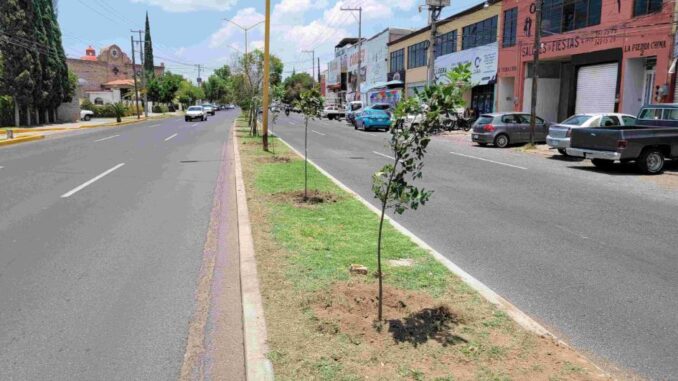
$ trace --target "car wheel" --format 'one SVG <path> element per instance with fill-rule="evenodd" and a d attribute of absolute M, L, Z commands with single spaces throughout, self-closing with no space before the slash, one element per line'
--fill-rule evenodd
<path fill-rule="evenodd" d="M 486 147 L 487 145 L 487 143 L 483 143 L 477 142 L 479 143 L 475 143 L 479 146 L 482 147 Z"/>
<path fill-rule="evenodd" d="M 564 156 L 568 156 L 566 149 L 562 148 L 558 148 L 558 152 L 562 155 Z"/>
<path fill-rule="evenodd" d="M 494 145 L 499 148 L 506 148 L 509 144 L 509 140 L 508 136 L 504 134 L 501 134 L 496 137 L 494 141 Z"/>
<path fill-rule="evenodd" d="M 661 150 L 654 148 L 650 148 L 643 151 L 638 159 L 637 164 L 639 166 L 640 170 L 647 174 L 660 174 L 663 170 L 665 159 L 664 155 Z"/>
<path fill-rule="evenodd" d="M 596 167 L 602 169 L 609 169 L 613 167 L 614 165 L 614 161 L 610 160 L 602 159 L 592 159 L 592 164 Z"/>
<path fill-rule="evenodd" d="M 189 122 L 190 120 L 187 116 L 185 119 L 186 122 Z"/>
<path fill-rule="evenodd" d="M 84 119 L 85 121 L 89 121 L 91 120 L 91 116 L 89 115 L 85 115 Z"/>
<path fill-rule="evenodd" d="M 354 129 L 357 130 L 358 130 L 358 127 L 357 123 L 353 123 Z"/>

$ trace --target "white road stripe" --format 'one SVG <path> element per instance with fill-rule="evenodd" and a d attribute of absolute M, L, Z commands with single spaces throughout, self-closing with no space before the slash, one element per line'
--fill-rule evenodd
<path fill-rule="evenodd" d="M 313 132 L 322 136 L 326 136 L 326 134 L 318 132 L 319 131 L 311 130 Z"/>
<path fill-rule="evenodd" d="M 395 158 L 378 152 L 377 151 L 373 151 L 374 154 L 387 158 L 393 160 L 395 160 Z"/>
<path fill-rule="evenodd" d="M 148 128 L 154 128 L 160 126 L 160 124 L 156 124 L 148 126 Z"/>
<path fill-rule="evenodd" d="M 197 127 L 198 125 L 198 123 L 196 123 L 191 126 L 193 127 Z"/>
<path fill-rule="evenodd" d="M 111 136 L 104 138 L 93 141 L 95 142 L 99 142 L 115 138 L 115 137 L 119 137 L 121 135 L 115 135 Z"/>
<path fill-rule="evenodd" d="M 166 142 L 172 139 L 178 135 L 177 133 L 174 134 L 168 137 L 164 140 Z"/>
<path fill-rule="evenodd" d="M 527 170 L 527 168 L 510 164 L 491 160 L 474 156 L 468 155 L 463 154 L 454 152 L 450 152 L 451 154 L 463 157 L 479 160 L 496 164 L 510 167 L 523 170 Z"/>
<path fill-rule="evenodd" d="M 88 181 L 68 192 L 62 195 L 61 198 L 67 198 L 78 192 L 88 186 L 97 181 L 116 170 L 125 165 L 125 163 L 120 163 L 114 167 L 104 172 Z"/>

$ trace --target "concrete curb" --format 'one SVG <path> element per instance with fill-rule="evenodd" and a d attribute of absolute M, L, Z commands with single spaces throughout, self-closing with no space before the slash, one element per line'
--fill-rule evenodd
<path fill-rule="evenodd" d="M 180 115 L 167 115 L 165 116 L 161 116 L 145 118 L 123 121 L 120 123 L 106 123 L 91 125 L 83 125 L 76 127 L 71 128 L 59 127 L 47 127 L 25 128 L 10 128 L 16 133 L 44 132 L 65 131 L 76 131 L 82 129 L 89 129 L 103 127 L 115 127 L 129 125 L 149 121 L 166 119 Z M 6 134 L 5 130 L 0 130 L 0 134 Z"/>
<path fill-rule="evenodd" d="M 234 159 L 235 169 L 237 210 L 238 216 L 238 230 L 240 254 L 241 288 L 242 296 L 246 378 L 252 381 L 274 381 L 274 374 L 272 364 L 267 357 L 269 350 L 267 342 L 267 332 L 262 299 L 260 291 L 255 254 L 248 209 L 246 192 L 243 177 L 237 137 L 236 121 L 233 126 Z"/>
<path fill-rule="evenodd" d="M 389 221 L 394 228 L 411 239 L 415 243 L 432 254 L 433 257 L 461 279 L 487 300 L 509 315 L 513 320 L 526 330 L 541 336 L 548 337 L 558 342 L 562 345 L 569 346 L 564 342 L 560 340 L 546 328 L 523 312 L 480 281 L 469 274 L 443 255 L 434 249 L 421 239 L 387 215 L 385 219 Z M 381 211 L 357 193 L 349 188 L 318 165 L 309 159 L 308 162 L 329 179 L 342 189 L 350 194 L 357 199 L 377 215 L 380 215 Z M 298 151 L 283 139 L 276 135 L 278 139 L 286 145 L 294 152 L 298 155 L 303 158 L 303 154 Z"/>
<path fill-rule="evenodd" d="M 17 137 L 13 139 L 0 141 L 0 147 L 23 143 L 31 141 L 39 140 L 44 138 L 44 135 L 29 135 L 31 136 L 27 136 Z"/>

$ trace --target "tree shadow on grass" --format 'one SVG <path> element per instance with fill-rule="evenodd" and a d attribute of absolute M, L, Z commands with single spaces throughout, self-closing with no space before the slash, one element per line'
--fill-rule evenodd
<path fill-rule="evenodd" d="M 459 320 L 457 316 L 444 306 L 433 308 L 425 308 L 402 319 L 396 319 L 388 320 L 389 331 L 397 343 L 409 343 L 416 347 L 421 344 L 425 343 L 429 340 L 434 340 L 444 346 L 462 343 L 467 343 L 467 340 L 459 336 L 453 334 L 452 329 L 459 324 Z"/>

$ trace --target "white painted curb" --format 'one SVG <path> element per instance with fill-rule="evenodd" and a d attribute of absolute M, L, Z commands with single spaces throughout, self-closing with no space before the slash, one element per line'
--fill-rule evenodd
<path fill-rule="evenodd" d="M 262 299 L 260 291 L 254 247 L 249 216 L 245 186 L 243 180 L 236 128 L 234 122 L 233 129 L 233 136 L 237 210 L 238 216 L 238 228 L 240 255 L 240 273 L 243 313 L 243 321 L 245 356 L 246 379 L 250 381 L 274 381 L 274 374 L 272 364 L 266 356 L 269 351 L 267 340 L 267 332 Z"/>

